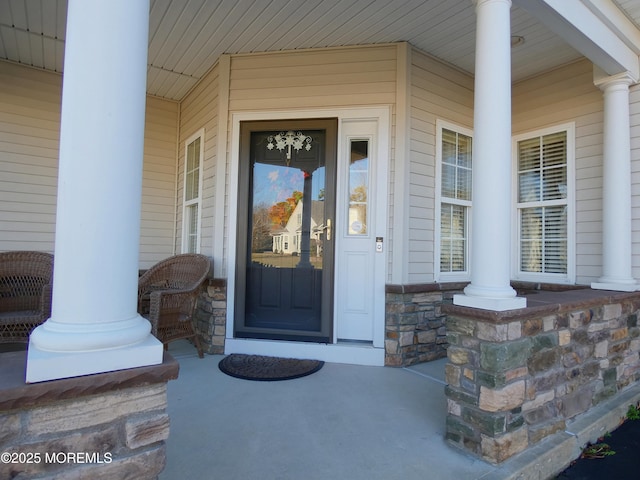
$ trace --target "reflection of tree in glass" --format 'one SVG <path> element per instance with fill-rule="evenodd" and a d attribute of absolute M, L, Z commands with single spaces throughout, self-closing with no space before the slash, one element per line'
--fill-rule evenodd
<path fill-rule="evenodd" d="M 287 223 L 297 204 L 303 198 L 303 193 L 299 191 L 294 191 L 291 197 L 287 198 L 285 201 L 274 204 L 269 209 L 269 217 L 273 225 L 284 227 Z"/>
<path fill-rule="evenodd" d="M 272 224 L 269 212 L 269 208 L 266 204 L 262 203 L 254 207 L 253 214 L 252 243 L 251 248 L 252 252 L 257 252 L 270 251 L 272 247 L 272 243 L 271 232 Z"/>

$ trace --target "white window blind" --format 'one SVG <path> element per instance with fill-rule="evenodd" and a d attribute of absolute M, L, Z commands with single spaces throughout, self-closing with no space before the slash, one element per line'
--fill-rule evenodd
<path fill-rule="evenodd" d="M 469 213 L 471 206 L 472 150 L 472 139 L 470 135 L 466 135 L 448 128 L 441 128 L 440 156 L 440 169 L 441 173 L 440 186 L 440 250 L 439 261 L 441 273 L 462 273 L 468 271 L 468 257 Z"/>
<path fill-rule="evenodd" d="M 567 132 L 563 131 L 519 141 L 517 145 L 518 165 L 518 212 L 520 248 L 519 268 L 521 272 L 566 275 L 568 271 L 568 232 L 567 169 Z"/>

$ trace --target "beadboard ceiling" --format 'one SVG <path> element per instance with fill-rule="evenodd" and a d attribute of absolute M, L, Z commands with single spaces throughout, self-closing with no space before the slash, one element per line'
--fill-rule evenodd
<path fill-rule="evenodd" d="M 473 2 L 468 0 L 159 0 L 151 0 L 148 67 L 148 94 L 179 101 L 215 63 L 221 54 L 258 52 L 407 41 L 422 50 L 469 73 L 474 72 L 475 18 Z M 63 65 L 67 0 L 0 0 L 0 58 L 61 73 Z M 512 78 L 517 81 L 581 58 L 580 54 L 525 11 L 513 5 L 511 17 L 512 35 L 524 37 L 524 42 L 512 49 Z M 636 26 L 640 26 L 640 0 L 600 0 L 613 2 Z"/>

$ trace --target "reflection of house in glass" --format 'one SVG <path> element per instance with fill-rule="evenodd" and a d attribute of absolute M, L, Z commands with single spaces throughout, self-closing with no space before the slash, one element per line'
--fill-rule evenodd
<path fill-rule="evenodd" d="M 367 229 L 368 191 L 369 177 L 368 141 L 359 140 L 357 141 L 351 141 L 351 154 L 349 170 L 349 198 L 348 221 L 348 235 L 367 235 Z"/>
<path fill-rule="evenodd" d="M 301 251 L 302 221 L 303 215 L 303 201 L 299 201 L 284 227 L 272 231 L 273 242 L 272 245 L 272 252 L 291 255 L 299 255 Z M 318 256 L 322 256 L 322 234 L 324 230 L 324 201 L 312 201 L 310 237 L 311 252 Z"/>

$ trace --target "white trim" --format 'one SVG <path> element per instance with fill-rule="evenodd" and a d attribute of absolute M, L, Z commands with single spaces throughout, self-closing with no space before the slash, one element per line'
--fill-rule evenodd
<path fill-rule="evenodd" d="M 512 263 L 512 276 L 513 280 L 569 284 L 575 284 L 576 278 L 576 211 L 575 206 L 576 196 L 575 147 L 575 121 L 518 134 L 512 137 L 512 159 L 513 163 L 512 174 Z M 561 132 L 566 130 L 567 138 L 567 269 L 567 274 L 551 274 L 524 272 L 520 271 L 520 241 L 518 213 L 518 155 L 517 146 L 519 141 Z"/>
<path fill-rule="evenodd" d="M 378 348 L 367 345 L 352 344 L 348 343 L 326 344 L 303 342 L 291 342 L 267 340 L 241 339 L 227 338 L 225 344 L 225 354 L 236 353 L 294 358 L 312 359 L 335 363 L 339 363 L 372 366 L 384 366 L 385 354 L 384 348 Z"/>
<path fill-rule="evenodd" d="M 340 120 L 339 137 L 339 159 L 344 159 L 338 166 L 337 188 L 336 237 L 336 265 L 342 265 L 341 254 L 348 250 L 341 245 L 356 245 L 361 239 L 371 250 L 371 269 L 373 279 L 372 306 L 372 335 L 369 339 L 373 342 L 374 347 L 383 348 L 385 327 L 385 284 L 388 254 L 387 228 L 389 149 L 388 117 L 379 116 L 378 118 L 345 118 Z M 353 236 L 348 234 L 348 200 L 350 165 L 349 159 L 350 149 L 350 141 L 364 140 L 368 142 L 370 163 L 368 183 L 371 194 L 368 200 L 368 217 L 371 228 L 367 229 L 367 235 Z M 348 277 L 337 271 L 335 303 L 337 316 L 339 313 L 340 295 L 344 290 L 340 287 L 339 280 Z M 375 252 L 376 238 L 382 238 L 382 253 Z M 336 318 L 334 333 L 334 343 L 338 342 L 338 319 Z M 362 255 L 367 248 L 354 249 Z M 367 124 L 375 124 L 374 128 L 367 126 Z"/>
<path fill-rule="evenodd" d="M 386 249 L 391 251 L 391 263 L 389 267 L 391 276 L 391 283 L 398 284 L 404 284 L 408 282 L 409 274 L 409 246 L 410 194 L 409 190 L 411 169 L 411 113 L 412 85 L 411 81 L 412 65 L 412 47 L 407 43 L 401 43 L 397 45 L 396 80 L 395 142 L 394 157 L 393 161 L 394 171 L 392 215 L 392 236 L 387 243 Z"/>
<path fill-rule="evenodd" d="M 441 119 L 436 119 L 436 148 L 435 197 L 434 234 L 434 281 L 439 282 L 466 281 L 470 280 L 470 262 L 472 221 L 471 220 L 472 205 L 471 201 L 462 203 L 468 204 L 467 228 L 466 263 L 466 272 L 440 272 L 441 234 L 441 212 L 442 196 L 441 192 L 442 188 L 441 182 L 442 178 L 442 129 L 446 129 L 460 133 L 469 137 L 473 140 L 473 130 Z M 473 145 L 472 147 L 472 157 L 473 155 Z"/>
<path fill-rule="evenodd" d="M 225 54 L 220 56 L 218 63 L 218 103 L 216 147 L 215 189 L 214 198 L 215 205 L 212 237 L 213 241 L 212 249 L 214 278 L 224 278 L 225 273 L 223 260 L 224 250 L 226 195 L 227 151 L 229 108 L 230 61 L 230 56 Z"/>
<path fill-rule="evenodd" d="M 572 1 L 560 0 L 514 0 L 514 4 L 533 15 L 547 28 L 563 39 L 575 49 L 609 74 L 614 74 L 629 70 L 636 79 L 640 76 L 640 66 L 637 43 L 638 35 L 637 30 L 611 1 L 593 0 Z"/>
<path fill-rule="evenodd" d="M 196 251 L 191 253 L 200 253 L 202 232 L 201 226 L 202 214 L 202 197 L 204 164 L 205 136 L 205 129 L 202 128 L 186 139 L 184 147 L 185 155 L 184 154 L 182 209 L 182 232 L 181 253 L 187 253 L 188 251 L 186 247 L 188 239 L 187 230 L 187 222 L 185 221 L 187 214 L 187 207 L 194 205 L 198 205 L 197 220 Z M 187 170 L 188 161 L 187 163 L 188 149 L 189 145 L 196 141 L 199 137 L 200 141 L 199 161 L 198 190 L 198 194 L 197 198 L 187 201 L 185 198 L 186 192 Z"/>
<path fill-rule="evenodd" d="M 236 258 L 237 252 L 239 152 L 240 142 L 240 123 L 247 121 L 319 118 L 338 118 L 338 139 L 342 138 L 342 123 L 349 120 L 374 120 L 378 122 L 378 130 L 380 150 L 378 154 L 378 164 L 380 181 L 387 181 L 390 158 L 391 106 L 382 105 L 373 107 L 345 108 L 309 109 L 277 111 L 241 112 L 231 114 L 231 135 L 229 181 L 229 208 L 228 255 L 226 262 Z M 321 355 L 329 361 L 359 364 L 358 358 L 363 351 L 373 355 L 378 363 L 361 363 L 384 365 L 384 348 L 368 347 L 339 344 L 333 339 L 334 343 L 330 345 L 305 342 L 284 342 L 265 340 L 256 340 L 234 339 L 235 293 L 235 270 L 227 267 L 227 308 L 225 353 L 240 353 L 239 348 L 244 353 L 255 353 L 261 351 L 270 351 L 281 356 L 289 350 L 301 351 L 295 356 L 303 356 L 305 352 L 311 352 L 315 355 Z M 376 296 L 376 302 L 383 302 L 382 315 L 374 320 L 374 345 L 384 345 L 384 333 L 385 325 L 384 312 L 386 272 L 380 272 L 380 278 L 376 278 L 376 289 L 383 293 Z M 384 222 L 376 227 L 375 236 L 386 237 L 387 227 L 388 195 L 386 199 L 378 198 L 376 207 L 384 211 Z M 336 181 L 340 182 L 340 165 L 345 161 L 341 157 L 341 149 L 338 147 L 338 168 Z M 332 334 L 336 336 L 336 318 L 334 314 Z M 336 216 L 335 223 L 336 227 L 342 219 Z M 336 252 L 339 247 L 338 235 L 336 237 Z M 385 253 L 385 265 L 388 253 Z"/>

